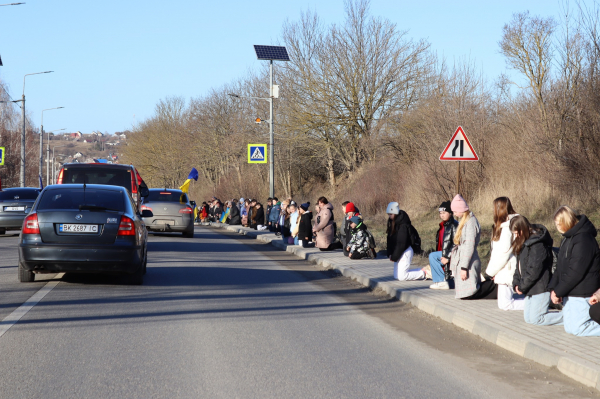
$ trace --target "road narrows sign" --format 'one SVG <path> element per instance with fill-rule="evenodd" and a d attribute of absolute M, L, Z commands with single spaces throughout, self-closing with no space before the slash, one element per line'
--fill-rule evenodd
<path fill-rule="evenodd" d="M 248 144 L 248 163 L 267 163 L 267 144 Z"/>
<path fill-rule="evenodd" d="M 461 126 L 459 126 L 446 147 L 440 156 L 440 161 L 478 161 L 479 158 L 474 150 Z"/>

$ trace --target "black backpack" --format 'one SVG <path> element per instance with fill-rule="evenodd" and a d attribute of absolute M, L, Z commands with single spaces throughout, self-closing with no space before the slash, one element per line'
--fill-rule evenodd
<path fill-rule="evenodd" d="M 423 253 L 423 251 L 421 245 L 421 239 L 418 232 L 412 224 L 409 225 L 409 230 L 411 245 L 412 248 L 414 253 L 415 254 L 419 255 Z"/>

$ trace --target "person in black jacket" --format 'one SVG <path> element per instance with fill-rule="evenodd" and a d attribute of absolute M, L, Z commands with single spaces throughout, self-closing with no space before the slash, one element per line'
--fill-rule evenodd
<path fill-rule="evenodd" d="M 407 280 L 422 280 L 426 278 L 425 272 L 421 269 L 409 270 L 414 252 L 411 246 L 412 242 L 411 238 L 410 229 L 411 222 L 409 217 L 404 211 L 400 210 L 397 202 L 392 202 L 388 204 L 386 212 L 389 218 L 387 228 L 387 254 L 390 261 L 394 262 L 394 278 L 402 281 Z"/>
<path fill-rule="evenodd" d="M 562 206 L 557 210 L 554 219 L 557 230 L 562 233 L 563 237 L 557 259 L 557 267 L 548 287 L 551 292 L 551 299 L 555 304 L 563 302 L 563 319 L 566 332 L 578 336 L 600 336 L 600 325 L 591 319 L 589 315 L 589 299 L 600 287 L 600 249 L 595 238 L 597 234 L 596 228 L 585 215 L 576 215 L 572 209 L 566 206 Z"/>
<path fill-rule="evenodd" d="M 299 211 L 301 216 L 298 231 L 298 237 L 301 241 L 303 249 L 304 248 L 314 247 L 315 245 L 312 241 L 312 222 L 313 216 L 310 210 L 310 202 L 308 202 L 300 205 Z"/>
<path fill-rule="evenodd" d="M 450 271 L 450 259 L 452 250 L 455 246 L 454 241 L 454 237 L 456 233 L 459 222 L 454 219 L 450 201 L 444 201 L 438 209 L 441 220 L 436 236 L 436 251 L 429 254 L 429 263 L 431 270 L 433 284 L 429 286 L 432 289 L 450 289 L 449 281 L 452 277 Z"/>
<path fill-rule="evenodd" d="M 513 276 L 513 290 L 520 295 L 525 295 L 524 306 L 524 319 L 526 323 L 537 325 L 558 325 L 563 323 L 563 317 L 561 312 L 548 312 L 550 297 L 547 287 L 550 280 L 553 260 L 552 248 L 553 240 L 545 226 L 536 224 L 532 226 L 524 216 L 519 215 L 512 218 L 509 227 L 513 235 L 511 252 L 517 256 L 517 267 Z"/>
<path fill-rule="evenodd" d="M 230 216 L 229 214 L 230 219 L 229 224 L 232 225 L 241 225 L 241 221 L 240 210 L 237 205 L 237 201 L 236 203 L 235 199 L 232 203 L 230 210 Z"/>

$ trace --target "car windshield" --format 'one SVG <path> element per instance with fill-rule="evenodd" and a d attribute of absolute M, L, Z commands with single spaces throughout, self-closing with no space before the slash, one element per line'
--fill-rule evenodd
<path fill-rule="evenodd" d="M 0 201 L 9 200 L 9 201 L 22 200 L 35 200 L 39 194 L 39 190 L 31 189 L 24 190 L 22 189 L 16 189 L 14 190 L 8 190 L 0 191 Z"/>
<path fill-rule="evenodd" d="M 153 202 L 151 201 L 158 202 L 172 202 L 187 203 L 187 195 L 180 192 L 159 191 L 155 190 L 151 190 L 148 197 L 144 198 L 144 203 Z"/>
<path fill-rule="evenodd" d="M 65 167 L 63 173 L 63 184 L 96 184 L 120 186 L 126 188 L 130 191 L 132 186 L 131 181 L 131 171 L 126 169 L 105 167 L 79 167 Z"/>
<path fill-rule="evenodd" d="M 103 208 L 111 210 L 125 211 L 125 201 L 124 194 L 120 191 L 85 188 L 78 189 L 56 189 L 46 191 L 41 198 L 37 208 L 39 210 L 79 210 L 81 205 L 85 209 Z"/>

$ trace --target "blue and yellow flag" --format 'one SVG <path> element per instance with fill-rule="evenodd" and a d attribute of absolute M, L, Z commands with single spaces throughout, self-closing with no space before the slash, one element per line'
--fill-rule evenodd
<path fill-rule="evenodd" d="M 192 179 L 187 179 L 182 186 L 181 186 L 178 188 L 184 192 L 182 193 L 187 193 L 189 192 L 189 188 L 191 180 Z"/>

